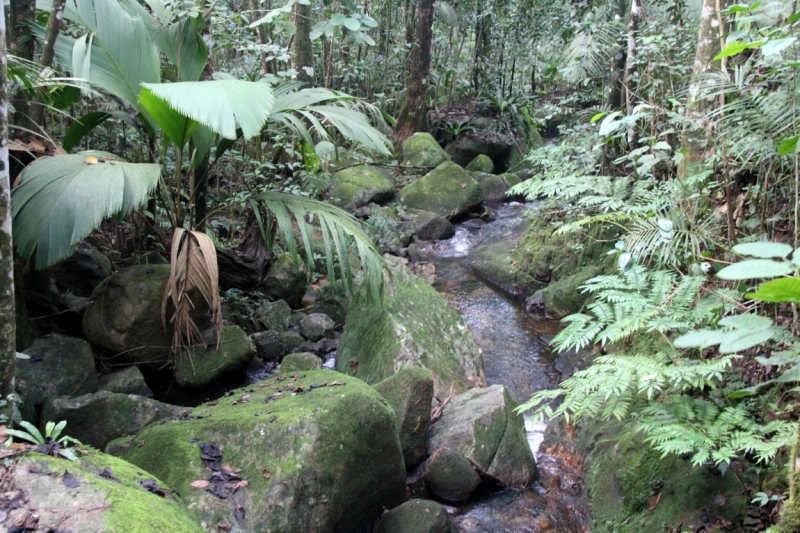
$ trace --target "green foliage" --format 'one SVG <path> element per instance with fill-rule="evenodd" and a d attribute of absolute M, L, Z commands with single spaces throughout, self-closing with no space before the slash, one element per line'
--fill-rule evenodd
<path fill-rule="evenodd" d="M 10 436 L 9 442 L 15 437 L 22 440 L 36 445 L 47 450 L 45 453 L 51 453 L 54 455 L 59 455 L 72 461 L 78 460 L 73 449 L 66 448 L 70 443 L 80 446 L 80 442 L 73 438 L 65 435 L 61 435 L 67 423 L 66 421 L 62 421 L 57 424 L 51 421 L 46 424 L 44 436 L 33 424 L 23 421 L 19 424 L 27 430 L 5 429 L 6 434 Z"/>

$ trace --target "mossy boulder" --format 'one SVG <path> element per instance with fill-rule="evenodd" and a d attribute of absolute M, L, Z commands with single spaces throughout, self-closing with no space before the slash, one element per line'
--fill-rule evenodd
<path fill-rule="evenodd" d="M 363 165 L 345 169 L 334 173 L 332 177 L 332 188 L 329 195 L 329 202 L 345 210 L 351 211 L 371 203 L 381 204 L 390 201 L 394 195 L 394 183 L 390 178 L 381 168 L 367 165 Z"/>
<path fill-rule="evenodd" d="M 473 159 L 470 163 L 466 165 L 465 170 L 469 171 L 485 173 L 491 174 L 494 170 L 494 164 L 489 156 L 484 154 L 480 154 Z"/>
<path fill-rule="evenodd" d="M 432 455 L 442 448 L 449 448 L 459 452 L 470 461 L 484 478 L 504 486 L 526 486 L 534 482 L 538 476 L 536 463 L 528 443 L 522 417 L 514 410 L 518 405 L 503 385 L 494 385 L 483 389 L 473 389 L 454 397 L 445 408 L 442 415 L 431 427 L 427 453 Z"/>
<path fill-rule="evenodd" d="M 432 136 L 428 133 L 419 132 L 414 134 L 405 141 L 402 147 L 400 161 L 402 166 L 419 167 L 437 167 L 443 163 L 450 160 L 450 156 L 443 150 Z M 410 169 L 413 172 L 417 169 Z"/>
<path fill-rule="evenodd" d="M 191 514 L 212 528 L 225 523 L 237 524 L 234 514 L 240 505 L 245 517 L 235 526 L 239 532 L 328 533 L 363 530 L 378 517 L 382 508 L 391 508 L 403 501 L 405 493 L 405 473 L 394 414 L 373 388 L 353 377 L 323 370 L 305 372 L 302 378 L 273 377 L 232 395 L 236 399 L 248 394 L 248 402 L 220 402 L 216 405 L 202 405 L 192 410 L 187 419 L 169 422 L 147 428 L 133 440 L 145 444 L 132 446 L 123 453 L 124 459 L 153 473 L 185 497 Z M 197 479 L 209 479 L 209 470 L 204 466 L 198 442 L 215 444 L 223 452 L 221 461 L 241 470 L 237 474 L 250 483 L 237 491 L 236 498 L 221 499 L 205 491 L 192 490 L 189 485 Z"/>
<path fill-rule="evenodd" d="M 286 355 L 283 359 L 279 370 L 281 374 L 289 374 L 306 371 L 322 369 L 322 361 L 316 354 L 308 352 L 300 352 Z"/>
<path fill-rule="evenodd" d="M 97 380 L 94 356 L 88 343 L 84 340 L 57 334 L 49 334 L 34 341 L 24 352 L 30 359 L 18 359 L 16 372 L 17 388 L 33 405 L 41 405 L 47 397 L 54 396 L 79 395 L 91 392 L 97 389 Z"/>
<path fill-rule="evenodd" d="M 105 279 L 113 274 L 111 262 L 107 257 L 87 243 L 81 242 L 70 257 L 59 263 L 50 269 L 54 280 L 60 291 L 67 292 L 83 297 L 89 297 L 97 286 Z"/>
<path fill-rule="evenodd" d="M 308 340 L 315 341 L 332 334 L 335 326 L 335 322 L 331 318 L 324 314 L 320 313 L 313 313 L 304 316 L 300 322 L 300 334 Z"/>
<path fill-rule="evenodd" d="M 712 511 L 713 515 L 739 526 L 748 506 L 748 498 L 733 474 L 723 475 L 715 469 L 692 466 L 690 458 L 668 455 L 664 457 L 645 442 L 645 434 L 636 431 L 635 424 L 625 425 L 615 422 L 584 422 L 576 433 L 579 444 L 586 455 L 586 484 L 591 502 L 593 522 L 591 531 L 599 533 L 633 533 L 664 530 L 664 526 L 675 527 L 682 523 L 686 525 L 704 523 L 703 516 Z M 757 483 L 755 477 L 751 480 L 745 473 L 744 483 Z M 725 503 L 721 507 L 718 503 L 718 495 L 723 495 Z"/>
<path fill-rule="evenodd" d="M 267 330 L 282 332 L 288 329 L 292 311 L 289 305 L 284 300 L 279 300 L 272 302 L 267 301 L 260 302 L 256 310 L 255 315 L 256 320 Z"/>
<path fill-rule="evenodd" d="M 207 336 L 205 347 L 197 347 L 187 351 L 183 351 L 175 356 L 175 362 L 174 373 L 176 382 L 179 386 L 191 388 L 203 388 L 227 375 L 237 372 L 245 368 L 255 356 L 256 349 L 252 341 L 244 330 L 238 326 L 224 326 L 218 342 L 213 334 Z"/>
<path fill-rule="evenodd" d="M 374 385 L 375 389 L 385 398 L 394 411 L 397 419 L 400 442 L 403 450 L 405 466 L 409 469 L 421 463 L 426 458 L 426 441 L 431 418 L 431 407 L 434 389 L 433 380 L 429 371 L 420 367 L 405 367 L 392 376 Z"/>
<path fill-rule="evenodd" d="M 272 300 L 284 300 L 293 308 L 298 308 L 306 289 L 308 282 L 308 273 L 304 262 L 298 257 L 294 257 L 290 254 L 285 253 L 279 255 L 271 265 L 267 275 L 261 286 L 262 291 Z"/>
<path fill-rule="evenodd" d="M 391 376 L 403 367 L 420 366 L 428 369 L 434 379 L 434 395 L 443 399 L 451 393 L 460 393 L 472 387 L 484 386 L 486 382 L 481 351 L 472 333 L 461 317 L 430 284 L 414 275 L 399 258 L 385 256 L 391 271 L 391 278 L 387 275 L 383 308 L 370 305 L 363 290 L 357 294 L 350 309 L 337 354 L 336 363 L 337 370 L 355 375 L 369 383 L 377 383 Z"/>
<path fill-rule="evenodd" d="M 483 200 L 483 193 L 480 186 L 457 164 L 450 162 L 446 162 L 421 178 L 402 188 L 399 193 L 399 202 L 410 209 L 417 209 L 434 213 L 449 219 L 457 219 L 463 217 L 472 209 L 480 205 Z"/>
<path fill-rule="evenodd" d="M 603 272 L 602 266 L 591 265 L 584 268 L 575 273 L 557 280 L 553 283 L 539 290 L 526 300 L 525 310 L 532 314 L 541 314 L 554 319 L 560 319 L 570 314 L 579 312 L 586 302 L 587 295 L 583 293 L 580 287 L 587 281 Z"/>
<path fill-rule="evenodd" d="M 426 463 L 424 476 L 425 487 L 438 497 L 451 502 L 459 502 L 467 500 L 468 498 L 481 482 L 481 479 L 470 461 L 460 451 L 447 447 L 437 449 Z"/>
<path fill-rule="evenodd" d="M 133 394 L 148 397 L 152 397 L 153 393 L 147 385 L 143 375 L 139 369 L 135 366 L 131 366 L 126 368 L 104 376 L 99 379 L 97 389 L 116 393 L 129 394 Z"/>
<path fill-rule="evenodd" d="M 110 356 L 118 356 L 118 360 L 132 363 L 163 362 L 169 360 L 173 341 L 174 329 L 170 321 L 162 322 L 162 300 L 170 273 L 170 265 L 140 265 L 128 268 L 105 279 L 94 291 L 83 318 L 83 334 L 92 346 Z M 204 325 L 207 320 L 208 308 L 203 299 L 193 291 L 190 295 L 194 304 L 192 316 L 196 323 Z M 167 317 L 171 316 L 172 311 L 168 305 Z"/>
<path fill-rule="evenodd" d="M 68 421 L 64 432 L 84 443 L 102 450 L 110 441 L 128 435 L 136 434 L 149 424 L 158 421 L 175 417 L 184 409 L 156 401 L 141 396 L 101 391 L 72 398 L 68 397 L 48 398 L 43 407 L 41 417 L 42 432 L 47 422 Z"/>
<path fill-rule="evenodd" d="M 269 330 L 263 332 L 253 333 L 250 337 L 254 344 L 257 357 L 263 361 L 280 362 L 285 355 L 289 353 L 289 349 L 283 341 L 283 335 L 275 331 Z M 298 347 L 304 340 L 295 332 L 290 332 L 295 334 L 300 340 Z"/>
<path fill-rule="evenodd" d="M 451 533 L 452 529 L 451 519 L 447 511 L 441 504 L 428 500 L 414 499 L 403 504 L 390 511 L 382 517 L 378 529 L 378 533 Z"/>
<path fill-rule="evenodd" d="M 321 286 L 317 291 L 314 306 L 314 311 L 318 313 L 323 313 L 327 315 L 334 321 L 336 325 L 344 325 L 347 313 L 348 298 L 343 288 L 337 287 L 332 283 L 328 283 Z"/>
<path fill-rule="evenodd" d="M 479 184 L 483 192 L 484 200 L 488 202 L 502 202 L 506 200 L 506 194 L 509 188 L 509 186 L 503 175 L 491 175 L 480 181 Z"/>
<path fill-rule="evenodd" d="M 21 506 L 11 511 L 5 521 L 9 531 L 27 515 L 35 514 L 38 518 L 38 531 L 53 531 L 77 533 L 148 533 L 159 532 L 182 533 L 202 533 L 206 531 L 183 507 L 181 498 L 162 482 L 143 470 L 118 458 L 91 450 L 76 463 L 34 452 L 28 452 L 14 457 L 6 471 L 12 485 L 22 496 L 15 499 Z M 146 486 L 163 492 L 165 496 L 149 491 Z M 66 486 L 65 479 L 70 479 L 70 483 L 78 486 Z M 33 531 L 28 529 L 16 529 L 20 531 Z"/>
<path fill-rule="evenodd" d="M 492 159 L 494 172 L 504 172 L 509 168 L 510 158 L 515 146 L 514 139 L 509 135 L 503 134 L 488 130 L 479 130 L 458 137 L 455 141 L 448 143 L 445 149 L 453 161 L 462 166 L 466 166 L 480 155 L 484 155 Z"/>
<path fill-rule="evenodd" d="M 449 239 L 455 235 L 455 228 L 446 218 L 435 213 L 419 210 L 411 211 L 414 227 L 414 232 L 419 240 L 433 241 Z"/>

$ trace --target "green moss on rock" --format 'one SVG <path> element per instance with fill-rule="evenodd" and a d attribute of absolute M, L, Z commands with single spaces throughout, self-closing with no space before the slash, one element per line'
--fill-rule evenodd
<path fill-rule="evenodd" d="M 399 193 L 399 201 L 408 208 L 429 211 L 449 219 L 456 219 L 465 215 L 473 208 L 481 204 L 483 200 L 483 193 L 480 186 L 458 164 L 451 162 L 446 162 L 421 178 L 405 186 Z"/>
<path fill-rule="evenodd" d="M 436 167 L 450 160 L 450 156 L 443 150 L 432 136 L 428 133 L 419 132 L 414 134 L 405 141 L 402 147 L 402 151 L 400 160 L 402 165 L 414 167 Z"/>
<path fill-rule="evenodd" d="M 451 519 L 447 511 L 442 505 L 432 501 L 418 499 L 414 499 L 399 506 L 383 516 L 378 529 L 378 533 L 451 533 L 452 529 Z"/>
<path fill-rule="evenodd" d="M 286 355 L 281 362 L 280 368 L 279 370 L 280 374 L 289 374 L 306 371 L 322 369 L 322 360 L 313 353 L 307 352 L 300 352 Z"/>
<path fill-rule="evenodd" d="M 190 352 L 183 351 L 175 357 L 175 378 L 178 385 L 191 388 L 202 388 L 230 374 L 244 369 L 257 353 L 253 342 L 239 326 L 224 326 L 219 341 L 218 348 L 215 339 L 209 337 L 207 347 L 194 349 Z"/>
<path fill-rule="evenodd" d="M 350 309 L 337 354 L 337 370 L 355 375 L 369 383 L 377 383 L 391 376 L 403 367 L 420 366 L 428 369 L 433 377 L 435 395 L 443 399 L 450 394 L 462 392 L 472 387 L 485 385 L 482 355 L 476 340 L 460 315 L 450 307 L 441 295 L 425 281 L 415 276 L 398 258 L 386 256 L 391 272 L 391 278 L 387 277 L 386 291 L 382 308 L 369 306 L 363 293 L 357 295 Z"/>
<path fill-rule="evenodd" d="M 191 515 L 212 527 L 225 522 L 236 523 L 232 499 L 222 500 L 204 491 L 191 490 L 189 484 L 198 479 L 208 479 L 209 472 L 203 465 L 195 439 L 221 447 L 224 462 L 241 469 L 240 475 L 250 483 L 238 491 L 236 499 L 246 512 L 241 531 L 291 533 L 312 531 L 323 533 L 360 530 L 378 516 L 382 507 L 392 507 L 402 502 L 405 492 L 405 473 L 394 414 L 375 390 L 358 379 L 330 371 L 306 371 L 301 378 L 278 381 L 278 375 L 245 390 L 234 391 L 233 398 L 249 395 L 247 403 L 221 401 L 216 405 L 202 405 L 190 411 L 188 420 L 172 421 L 146 429 L 134 439 L 145 444 L 130 447 L 123 454 L 124 459 L 149 470 L 185 496 Z"/>
<path fill-rule="evenodd" d="M 465 170 L 478 172 L 487 173 L 491 174 L 494 170 L 494 164 L 489 156 L 484 154 L 480 154 L 468 164 L 465 168 Z"/>
<path fill-rule="evenodd" d="M 333 174 L 333 186 L 329 196 L 329 201 L 335 205 L 349 211 L 373 203 L 381 204 L 391 200 L 394 195 L 394 182 L 378 167 L 363 165 L 342 170 Z"/>

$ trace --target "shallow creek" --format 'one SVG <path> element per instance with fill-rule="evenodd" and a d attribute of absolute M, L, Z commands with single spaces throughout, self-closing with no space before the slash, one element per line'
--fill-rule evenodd
<path fill-rule="evenodd" d="M 423 259 L 435 264 L 437 280 L 434 286 L 462 316 L 476 337 L 483 351 L 485 372 L 488 384 L 504 384 L 519 403 L 524 402 L 536 391 L 556 386 L 562 377 L 558 360 L 546 345 L 557 331 L 557 323 L 536 318 L 526 313 L 521 304 L 496 291 L 476 276 L 470 267 L 469 250 L 480 243 L 502 240 L 517 240 L 524 229 L 524 218 L 534 207 L 513 202 L 497 208 L 498 219 L 482 226 L 479 221 L 470 221 L 457 227 L 455 236 L 449 240 L 423 246 L 420 250 Z M 487 488 L 474 495 L 467 504 L 453 509 L 456 531 L 460 533 L 537 533 L 542 532 L 581 533 L 589 530 L 589 516 L 582 476 L 582 461 L 577 455 L 551 438 L 544 444 L 546 426 L 527 420 L 526 427 L 529 442 L 536 457 L 540 472 L 540 480 L 526 490 L 494 490 Z"/>

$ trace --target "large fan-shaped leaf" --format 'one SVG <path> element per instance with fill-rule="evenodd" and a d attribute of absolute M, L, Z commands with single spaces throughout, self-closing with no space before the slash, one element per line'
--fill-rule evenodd
<path fill-rule="evenodd" d="M 19 183 L 12 191 L 14 242 L 22 257 L 28 260 L 36 250 L 36 268 L 44 268 L 70 256 L 75 245 L 99 225 L 103 219 L 116 214 L 126 214 L 145 202 L 159 180 L 160 165 L 128 163 L 107 152 L 89 151 L 77 154 L 52 157 L 39 160 L 26 167 L 19 178 Z"/>
<path fill-rule="evenodd" d="M 742 280 L 777 277 L 787 275 L 792 273 L 793 269 L 791 264 L 786 262 L 779 262 L 767 259 L 756 259 L 743 261 L 724 267 L 717 275 L 719 278 L 727 280 Z"/>
<path fill-rule="evenodd" d="M 194 132 L 199 123 L 172 108 L 168 102 L 154 95 L 151 90 L 145 86 L 140 95 L 140 101 L 142 105 L 148 112 L 153 121 L 173 143 L 182 148 Z"/>
<path fill-rule="evenodd" d="M 270 86 L 264 83 L 235 80 L 214 80 L 210 81 L 156 84 L 148 83 L 143 84 L 153 95 L 165 101 L 173 109 L 207 127 L 225 138 L 232 139 L 237 138 L 236 129 L 237 122 L 241 129 L 246 140 L 259 133 L 273 109 L 274 98 Z"/>

